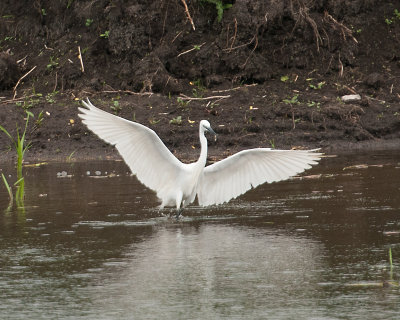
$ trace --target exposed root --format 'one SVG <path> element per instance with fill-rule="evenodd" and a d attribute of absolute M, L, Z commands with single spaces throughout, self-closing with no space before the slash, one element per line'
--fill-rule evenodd
<path fill-rule="evenodd" d="M 295 30 L 298 24 L 301 24 L 305 22 L 311 27 L 313 31 L 317 49 L 318 53 L 320 51 L 320 47 L 323 43 L 323 39 L 320 32 L 322 32 L 329 46 L 329 39 L 328 34 L 323 28 L 319 27 L 316 21 L 311 17 L 309 13 L 310 9 L 310 2 L 306 3 L 306 0 L 290 0 L 290 11 L 292 16 L 295 21 L 295 25 L 292 30 Z M 322 21 L 328 24 L 332 28 L 340 33 L 344 41 L 351 39 L 354 43 L 358 44 L 357 39 L 352 35 L 352 31 L 347 27 L 343 23 L 339 22 L 326 11 L 325 12 Z"/>
<path fill-rule="evenodd" d="M 314 34 L 316 41 L 317 50 L 319 53 L 319 48 L 321 43 L 323 42 L 319 32 L 318 29 L 317 25 L 314 19 L 312 19 L 307 13 L 306 18 L 306 20 L 311 26 L 314 32 Z"/>
<path fill-rule="evenodd" d="M 296 4 L 297 4 L 298 8 L 296 11 L 294 8 L 293 1 L 291 0 L 290 3 L 291 12 L 296 22 L 295 26 L 294 26 L 293 30 L 295 29 L 298 23 L 303 23 L 301 22 L 305 21 L 312 27 L 314 34 L 314 35 L 316 42 L 317 51 L 319 52 L 320 45 L 324 42 L 323 41 L 318 29 L 317 23 L 315 21 L 309 14 L 309 7 L 308 7 L 304 4 L 303 0 L 295 0 Z"/>
<path fill-rule="evenodd" d="M 344 41 L 345 40 L 346 41 L 348 37 L 358 44 L 358 42 L 356 38 L 352 35 L 352 31 L 347 27 L 343 24 L 334 19 L 326 10 L 324 14 L 324 19 L 329 22 L 330 22 L 334 29 L 339 29 L 342 35 Z"/>
<path fill-rule="evenodd" d="M 231 42 L 229 47 L 228 52 L 232 51 L 233 46 L 236 40 L 237 32 L 237 20 L 238 19 L 234 18 L 235 25 L 234 26 L 234 34 L 231 38 Z M 228 24 L 227 37 L 227 41 L 226 45 L 228 48 L 228 46 L 229 38 L 228 40 L 229 34 L 229 26 Z"/>
<path fill-rule="evenodd" d="M 227 52 L 232 52 L 230 51 L 234 50 L 250 45 L 256 38 L 256 34 L 250 41 L 244 44 L 240 45 L 237 46 L 232 48 L 227 48 L 221 50 Z"/>
<path fill-rule="evenodd" d="M 258 39 L 257 35 L 258 29 L 257 31 L 254 37 L 255 37 L 255 44 L 252 50 L 244 63 L 245 64 L 243 64 L 239 67 L 244 68 L 246 66 L 249 59 L 252 55 L 256 49 L 258 45 Z"/>

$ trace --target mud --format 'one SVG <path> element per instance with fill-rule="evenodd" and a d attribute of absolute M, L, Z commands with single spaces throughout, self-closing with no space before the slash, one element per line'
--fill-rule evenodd
<path fill-rule="evenodd" d="M 129 119 L 138 121 L 154 129 L 170 149 L 180 157 L 194 160 L 198 151 L 197 124 L 203 117 L 209 120 L 219 135 L 217 142 L 210 142 L 210 157 L 218 158 L 245 148 L 260 147 L 290 148 L 294 147 L 321 148 L 328 152 L 373 149 L 400 149 L 399 67 L 400 1 L 383 4 L 378 0 L 362 1 L 224 1 L 232 7 L 224 9 L 220 22 L 215 5 L 206 1 L 186 1 L 195 30 L 189 20 L 182 1 L 175 0 L 154 2 L 142 1 L 8 1 L 0 2 L 0 123 L 15 137 L 17 124 L 21 129 L 24 125 L 25 109 L 36 115 L 28 125 L 27 140 L 32 142 L 26 156 L 28 160 L 118 158 L 117 153 L 86 130 L 77 117 L 78 100 L 89 97 L 95 105 Z M 8 137 L 0 133 L 0 160 L 11 160 L 15 157 Z M 343 104 L 340 96 L 359 93 L 361 100 Z"/>

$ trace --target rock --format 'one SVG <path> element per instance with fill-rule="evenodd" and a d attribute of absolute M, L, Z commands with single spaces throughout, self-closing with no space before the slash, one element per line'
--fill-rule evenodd
<path fill-rule="evenodd" d="M 347 103 L 352 102 L 359 101 L 361 100 L 361 96 L 358 94 L 353 94 L 351 95 L 345 95 L 341 97 L 341 99 L 342 101 Z"/>

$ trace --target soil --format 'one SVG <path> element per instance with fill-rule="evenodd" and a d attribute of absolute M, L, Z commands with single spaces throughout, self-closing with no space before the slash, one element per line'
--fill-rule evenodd
<path fill-rule="evenodd" d="M 183 159 L 192 160 L 198 156 L 198 124 L 201 119 L 208 119 L 218 134 L 218 141 L 210 141 L 210 158 L 220 158 L 243 149 L 257 147 L 296 148 L 321 148 L 328 153 L 356 150 L 400 149 L 400 1 L 383 2 L 376 0 L 259 0 L 255 1 L 183 0 L 144 1 L 140 0 L 79 0 L 57 1 L 47 0 L 23 1 L 3 0 L 0 5 L 0 124 L 16 138 L 16 123 L 22 132 L 28 111 L 35 115 L 29 121 L 26 138 L 32 144 L 25 158 L 30 161 L 80 159 L 115 159 L 120 157 L 114 149 L 101 141 L 84 127 L 77 116 L 80 100 L 89 97 L 93 103 L 103 109 L 151 127 L 174 153 Z M 0 131 L 0 161 L 15 160 L 15 152 L 7 135 Z M 359 93 L 361 100 L 343 102 L 341 96 Z"/>

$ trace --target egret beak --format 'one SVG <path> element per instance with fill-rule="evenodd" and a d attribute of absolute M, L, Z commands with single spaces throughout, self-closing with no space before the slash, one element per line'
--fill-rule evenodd
<path fill-rule="evenodd" d="M 210 127 L 205 128 L 207 129 L 207 131 L 211 133 L 214 137 L 214 141 L 218 140 L 217 139 L 217 135 L 214 130 Z"/>

